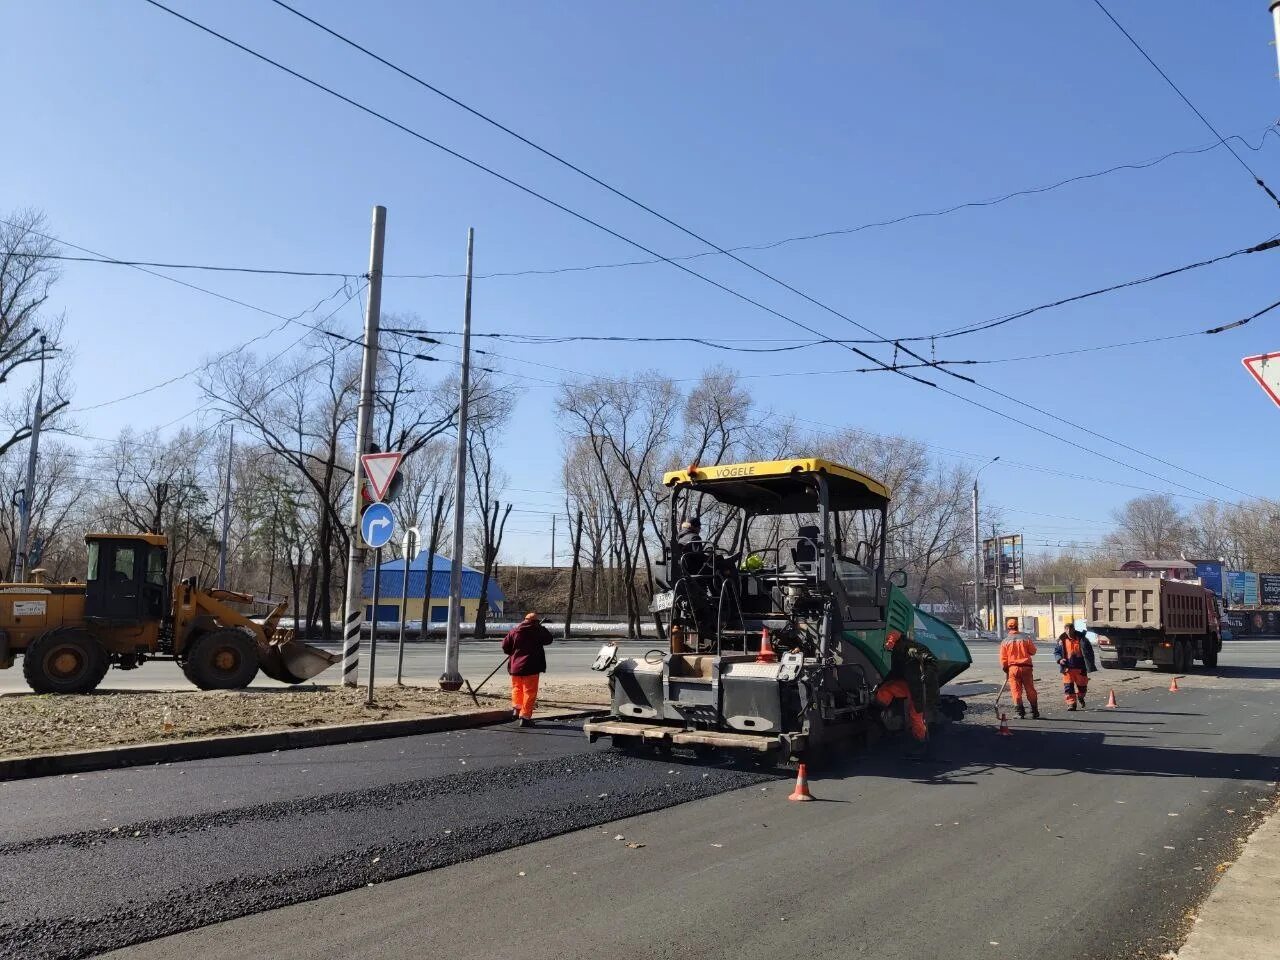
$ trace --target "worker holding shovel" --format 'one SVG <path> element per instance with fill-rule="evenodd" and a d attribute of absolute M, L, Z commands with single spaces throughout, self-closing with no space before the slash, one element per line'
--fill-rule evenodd
<path fill-rule="evenodd" d="M 1006 636 L 1001 643 L 999 653 L 1001 666 L 1007 677 L 1017 714 L 1021 718 L 1026 718 L 1026 710 L 1023 701 L 1025 695 L 1030 704 L 1033 718 L 1039 719 L 1038 696 L 1034 681 L 1033 660 L 1036 649 L 1034 641 L 1026 634 L 1021 632 L 1016 618 L 1007 618 L 1006 623 Z"/>
<path fill-rule="evenodd" d="M 511 718 L 526 727 L 535 725 L 532 718 L 536 703 L 540 674 L 547 670 L 544 647 L 553 642 L 552 635 L 542 623 L 536 612 L 530 612 L 504 638 L 501 645 L 503 652 L 508 655 L 507 665 L 511 680 L 513 710 Z"/>

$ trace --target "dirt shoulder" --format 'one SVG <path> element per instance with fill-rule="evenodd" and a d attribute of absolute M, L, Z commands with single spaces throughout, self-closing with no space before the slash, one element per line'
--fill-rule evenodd
<path fill-rule="evenodd" d="M 7 732 L 0 748 L 0 759 L 183 739 L 293 730 L 336 724 L 354 724 L 490 711 L 510 704 L 505 695 L 480 694 L 478 707 L 467 693 L 448 693 L 433 688 L 378 686 L 373 706 L 365 705 L 365 688 L 311 686 L 278 690 L 223 691 L 110 692 L 87 695 L 16 695 L 0 697 L 0 728 Z M 542 699 L 548 703 L 591 703 L 592 684 L 549 683 Z"/>

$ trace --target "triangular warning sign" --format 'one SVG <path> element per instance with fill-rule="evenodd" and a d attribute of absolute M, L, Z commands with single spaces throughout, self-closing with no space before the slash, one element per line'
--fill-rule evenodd
<path fill-rule="evenodd" d="M 1280 353 L 1269 353 L 1243 358 L 1242 362 L 1251 375 L 1255 378 L 1274 403 L 1280 407 Z"/>
<path fill-rule="evenodd" d="M 393 479 L 403 459 L 403 452 L 383 452 L 361 455 L 361 461 L 370 492 L 374 500 L 380 501 L 385 497 Z"/>

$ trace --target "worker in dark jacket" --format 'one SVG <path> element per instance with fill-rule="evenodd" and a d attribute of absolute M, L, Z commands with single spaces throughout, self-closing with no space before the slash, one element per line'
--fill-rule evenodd
<path fill-rule="evenodd" d="M 511 678 L 512 700 L 513 705 L 512 718 L 522 726 L 533 726 L 533 713 L 536 703 L 540 674 L 547 670 L 544 647 L 553 642 L 552 635 L 542 623 L 535 612 L 529 612 L 517 626 L 507 633 L 502 642 L 502 649 L 508 656 L 507 666 Z"/>
<path fill-rule="evenodd" d="M 1088 684 L 1088 673 L 1096 669 L 1092 645 L 1084 636 L 1080 634 L 1074 624 L 1068 624 L 1065 631 L 1060 637 L 1054 649 L 1054 656 L 1060 668 L 1063 680 L 1064 698 L 1069 711 L 1075 711 L 1077 707 L 1084 708 Z"/>

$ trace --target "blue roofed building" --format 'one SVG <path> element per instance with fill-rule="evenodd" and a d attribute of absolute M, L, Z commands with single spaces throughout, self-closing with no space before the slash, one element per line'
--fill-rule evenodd
<path fill-rule="evenodd" d="M 403 612 L 408 621 L 423 620 L 425 607 L 428 622 L 443 625 L 447 620 L 451 559 L 432 554 L 429 568 L 427 551 L 421 551 L 410 564 L 406 597 L 401 597 L 404 574 L 404 560 L 385 561 L 381 567 L 378 623 L 398 623 Z M 479 571 L 464 564 L 462 576 L 462 620 L 473 623 L 477 612 L 483 576 Z M 490 579 L 487 598 L 490 615 L 502 616 L 505 597 L 496 579 Z M 372 569 L 366 569 L 363 579 L 363 592 L 366 623 L 372 620 L 373 589 L 374 575 Z"/>

